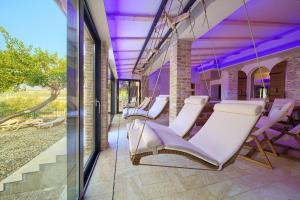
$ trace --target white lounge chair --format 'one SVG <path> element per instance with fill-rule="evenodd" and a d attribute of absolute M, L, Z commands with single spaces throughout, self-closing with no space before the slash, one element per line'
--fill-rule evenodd
<path fill-rule="evenodd" d="M 179 137 L 168 131 L 166 132 L 156 131 L 146 124 L 143 133 L 138 129 L 132 129 L 129 133 L 129 148 L 130 150 L 132 163 L 135 165 L 139 164 L 142 157 L 155 154 L 175 154 L 184 156 L 202 163 L 211 168 L 220 170 L 233 162 L 236 158 L 242 146 L 262 112 L 262 107 L 257 105 L 231 104 L 216 104 L 214 107 L 214 112 L 202 128 L 191 139 L 187 141 Z"/>
<path fill-rule="evenodd" d="M 269 115 L 271 114 L 273 110 L 277 110 L 282 108 L 282 107 L 288 103 L 292 104 L 291 105 L 288 111 L 285 116 L 281 119 L 281 122 L 288 124 L 293 124 L 292 116 L 293 110 L 295 106 L 295 99 L 282 98 L 278 98 L 276 99 L 275 99 L 269 112 L 268 116 L 264 116 L 260 118 L 260 123 L 265 123 L 262 121 L 267 120 L 268 120 Z"/>
<path fill-rule="evenodd" d="M 280 130 L 281 132 L 280 134 L 272 139 L 272 141 L 275 145 L 286 148 L 284 152 L 286 152 L 290 149 L 297 150 L 295 151 L 300 151 L 300 124 L 298 124 L 298 125 L 287 131 L 288 130 Z M 288 145 L 287 143 L 288 141 Z"/>
<path fill-rule="evenodd" d="M 64 122 L 65 122 L 65 117 L 59 117 L 57 118 L 52 121 L 41 123 L 34 126 L 37 128 L 51 128 L 55 126 L 59 125 Z"/>
<path fill-rule="evenodd" d="M 143 101 L 142 101 L 140 105 L 136 106 L 129 104 L 123 107 L 123 111 L 122 111 L 124 116 L 129 113 L 131 113 L 135 111 L 133 110 L 141 109 L 143 110 L 147 108 L 147 107 L 150 103 L 151 101 L 151 97 L 145 97 Z"/>
<path fill-rule="evenodd" d="M 43 119 L 39 118 L 35 119 L 31 119 L 27 120 L 24 122 L 18 124 L 13 130 L 18 130 L 20 129 L 34 126 L 38 126 L 38 125 L 43 123 Z"/>
<path fill-rule="evenodd" d="M 147 111 L 143 109 L 132 109 L 127 112 L 123 113 L 122 117 L 125 119 L 145 118 L 151 119 L 155 119 L 159 117 L 162 113 L 164 109 L 167 105 L 169 101 L 169 95 L 159 95 L 149 110 L 150 111 Z"/>
<path fill-rule="evenodd" d="M 286 115 L 292 105 L 293 104 L 289 102 L 284 105 L 281 109 L 275 108 L 272 111 L 268 116 L 269 117 L 264 117 L 263 121 L 260 120 L 256 123 L 255 128 L 249 136 L 244 146 L 245 147 L 249 149 L 248 153 L 244 155 L 239 155 L 239 157 L 243 159 L 254 163 L 262 166 L 268 168 L 272 169 L 273 168 L 271 163 L 267 155 L 268 154 L 276 156 L 278 155 L 275 149 L 266 132 L 267 131 L 278 122 L 282 120 Z M 254 104 L 262 106 L 266 105 L 264 101 L 236 101 L 236 103 L 243 104 Z M 253 155 L 257 152 L 261 153 L 263 160 L 264 161 L 261 161 L 253 159 Z M 264 149 L 264 145 L 268 145 L 271 151 L 272 152 L 266 152 Z M 227 100 L 223 101 L 222 102 L 222 103 L 226 103 L 231 102 Z M 252 142 L 254 142 L 255 146 L 251 145 Z"/>
<path fill-rule="evenodd" d="M 0 130 L 5 130 L 3 131 L 10 130 L 14 130 L 17 126 L 18 128 L 18 124 L 22 122 L 21 121 L 20 119 L 11 119 L 5 122 L 0 125 Z"/>
<path fill-rule="evenodd" d="M 147 122 L 145 123 L 157 132 L 169 132 L 180 137 L 185 138 L 187 137 L 194 125 L 198 117 L 202 111 L 208 100 L 208 96 L 189 96 L 191 97 L 185 99 L 184 104 L 184 105 L 181 110 L 178 114 L 176 118 L 169 126 L 165 126 L 154 122 Z M 138 119 L 133 123 L 133 126 L 140 127 L 144 126 L 144 122 Z M 133 127 L 128 126 L 128 129 L 133 128 Z"/>

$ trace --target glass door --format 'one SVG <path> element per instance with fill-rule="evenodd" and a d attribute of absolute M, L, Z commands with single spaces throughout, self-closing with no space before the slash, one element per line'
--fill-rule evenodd
<path fill-rule="evenodd" d="M 118 111 L 119 113 L 123 111 L 124 106 L 126 106 L 129 102 L 129 81 L 125 80 L 119 80 L 118 83 Z"/>
<path fill-rule="evenodd" d="M 118 82 L 118 100 L 117 105 L 118 109 L 118 113 L 120 113 L 123 111 L 124 105 L 125 107 L 128 103 L 134 106 L 139 105 L 141 96 L 141 92 L 140 81 L 138 80 L 125 80 L 119 79 Z"/>

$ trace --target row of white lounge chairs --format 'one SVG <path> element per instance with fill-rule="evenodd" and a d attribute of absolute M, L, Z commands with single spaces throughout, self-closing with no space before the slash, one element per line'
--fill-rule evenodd
<path fill-rule="evenodd" d="M 268 157 L 269 153 L 264 150 L 264 146 L 268 145 L 272 155 L 278 155 L 267 133 L 275 124 L 283 120 L 286 120 L 294 106 L 295 101 L 284 101 L 280 100 L 281 106 L 274 104 L 268 116 L 262 116 L 266 104 L 265 101 L 245 101 L 225 100 L 219 103 L 214 106 L 214 111 L 205 124 L 192 138 L 187 139 L 198 117 L 207 103 L 209 98 L 206 96 L 192 96 L 186 99 L 183 107 L 173 122 L 167 127 L 151 121 L 144 122 L 140 119 L 156 119 L 162 113 L 168 102 L 168 95 L 160 95 L 156 99 L 151 108 L 147 111 L 145 109 L 151 100 L 146 99 L 142 107 L 134 108 L 127 108 L 123 113 L 123 118 L 135 120 L 128 125 L 129 148 L 133 164 L 139 164 L 142 157 L 150 155 L 167 153 L 168 154 L 176 154 L 185 156 L 201 162 L 212 168 L 221 169 L 232 162 L 238 156 L 246 160 L 256 163 L 265 167 L 272 168 L 272 165 Z M 286 133 L 294 136 L 299 142 L 300 124 Z M 263 161 L 256 160 L 252 159 L 253 153 L 258 151 L 262 154 Z M 241 147 L 250 147 L 249 152 L 245 155 L 240 154 Z"/>
<path fill-rule="evenodd" d="M 40 129 L 47 128 L 51 128 L 58 125 L 63 124 L 61 123 L 65 122 L 65 117 L 58 117 L 50 121 L 43 121 L 43 119 L 39 118 L 34 119 L 30 119 L 23 121 L 19 119 L 15 119 L 9 120 L 6 122 L 0 125 L 0 130 L 8 131 L 9 130 L 18 130 L 23 128 L 32 127 L 38 128 Z"/>

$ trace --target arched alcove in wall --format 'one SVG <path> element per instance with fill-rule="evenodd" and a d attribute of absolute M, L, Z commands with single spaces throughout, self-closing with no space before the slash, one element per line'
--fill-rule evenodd
<path fill-rule="evenodd" d="M 269 97 L 270 101 L 272 101 L 276 98 L 285 98 L 285 93 L 286 71 L 287 61 L 282 61 L 282 62 L 275 64 L 270 73 L 270 82 Z"/>
<path fill-rule="evenodd" d="M 260 67 L 253 71 L 253 72 L 251 75 L 251 98 L 267 98 L 269 94 L 270 80 L 270 71 L 268 68 L 264 67 Z"/>
<path fill-rule="evenodd" d="M 241 71 L 239 71 L 238 74 L 238 100 L 246 100 L 247 98 L 247 76 L 245 72 Z"/>

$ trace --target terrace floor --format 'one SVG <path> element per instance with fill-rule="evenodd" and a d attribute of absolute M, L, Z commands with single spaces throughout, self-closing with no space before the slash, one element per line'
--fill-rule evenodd
<path fill-rule="evenodd" d="M 179 199 L 215 200 L 225 199 L 229 200 L 238 199 L 248 200 L 252 199 L 281 200 L 293 200 L 300 199 L 300 162 L 298 161 L 280 157 L 270 157 L 275 169 L 271 170 L 260 167 L 239 159 L 232 165 L 220 172 L 194 170 L 143 166 L 133 166 L 130 161 L 129 156 L 126 126 L 126 121 L 122 120 L 119 116 L 116 116 L 112 124 L 109 135 L 110 148 L 105 151 L 101 152 L 99 159 L 94 171 L 85 196 L 85 200 L 108 199 L 125 199 L 132 200 L 153 199 L 157 200 L 168 199 Z M 180 156 L 164 155 L 148 156 L 140 161 L 143 163 L 162 164 L 171 164 L 179 166 L 201 167 L 201 165 Z M 166 116 L 159 121 L 163 124 L 167 123 Z M 118 129 L 118 123 L 120 119 L 120 126 Z"/>

